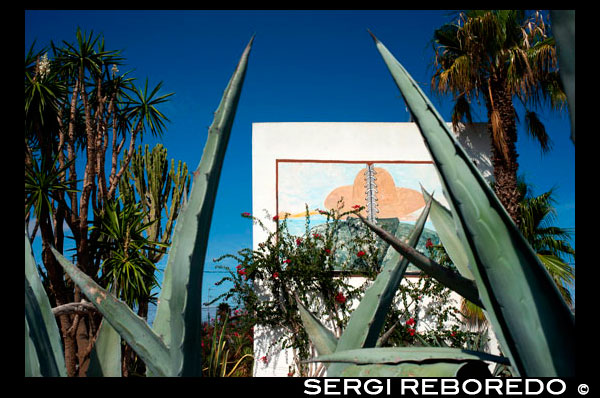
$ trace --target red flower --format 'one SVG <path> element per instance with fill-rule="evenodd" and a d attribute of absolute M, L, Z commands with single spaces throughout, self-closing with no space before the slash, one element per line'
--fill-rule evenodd
<path fill-rule="evenodd" d="M 242 269 L 242 264 L 238 264 L 240 265 L 236 266 L 236 270 L 237 268 L 239 270 L 241 267 Z"/>
<path fill-rule="evenodd" d="M 317 233 L 316 233 L 312 235 L 314 236 L 313 237 L 317 238 L 321 237 L 321 235 Z"/>
<path fill-rule="evenodd" d="M 297 238 L 296 240 L 296 244 L 299 246 L 302 242 L 302 239 L 301 238 Z"/>
<path fill-rule="evenodd" d="M 341 303 L 345 303 L 346 299 L 346 298 L 341 291 L 336 295 L 335 300 L 336 302 Z"/>
<path fill-rule="evenodd" d="M 321 210 L 319 208 L 318 212 L 323 215 L 327 215 L 328 213 L 327 211 Z"/>
<path fill-rule="evenodd" d="M 428 238 L 426 242 L 425 247 L 428 248 L 433 247 L 433 244 L 430 238 Z"/>
<path fill-rule="evenodd" d="M 285 259 L 287 260 L 282 261 L 287 264 L 291 263 L 291 260 L 289 259 Z"/>
<path fill-rule="evenodd" d="M 411 336 L 414 336 L 415 332 L 416 332 L 415 329 L 413 329 L 409 328 L 408 331 Z"/>
<path fill-rule="evenodd" d="M 357 254 L 358 257 L 361 257 L 365 255 L 366 254 L 365 252 L 361 250 L 361 252 L 360 250 Z"/>
<path fill-rule="evenodd" d="M 329 250 L 331 249 L 325 248 L 324 250 L 327 255 L 329 255 L 331 251 Z"/>
<path fill-rule="evenodd" d="M 455 337 L 456 335 L 456 331 L 452 331 L 451 333 L 451 337 Z"/>
<path fill-rule="evenodd" d="M 278 215 L 276 215 L 273 217 L 273 221 L 278 221 L 279 218 Z"/>
<path fill-rule="evenodd" d="M 261 361 L 266 364 L 268 361 L 266 356 L 264 356 L 260 358 Z"/>
<path fill-rule="evenodd" d="M 406 321 L 406 324 L 410 326 L 414 325 L 415 323 L 415 322 L 414 318 L 411 317 L 410 319 Z"/>
<path fill-rule="evenodd" d="M 279 275 L 278 272 L 274 272 L 272 276 L 274 277 L 272 278 L 278 278 Z"/>
<path fill-rule="evenodd" d="M 361 206 L 359 205 L 355 205 L 351 207 L 354 209 L 360 209 Z"/>
<path fill-rule="evenodd" d="M 237 271 L 239 275 L 246 275 L 246 273 L 245 269 L 240 269 Z"/>

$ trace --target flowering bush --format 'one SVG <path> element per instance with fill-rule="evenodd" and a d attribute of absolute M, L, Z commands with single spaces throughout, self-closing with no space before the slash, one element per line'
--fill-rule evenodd
<path fill-rule="evenodd" d="M 354 206 L 351 211 L 341 212 L 341 202 L 339 208 L 328 211 L 318 210 L 319 214 L 327 216 L 327 223 L 311 229 L 308 207 L 306 211 L 305 230 L 303 236 L 294 236 L 287 230 L 287 218 L 275 216 L 272 220 L 278 222 L 276 231 L 270 232 L 266 241 L 258 245 L 258 250 L 243 249 L 235 255 L 228 254 L 214 261 L 219 262 L 232 258 L 238 265 L 235 271 L 224 265 L 215 266 L 229 271 L 229 275 L 219 281 L 217 285 L 228 281 L 234 285 L 231 289 L 213 300 L 232 299 L 249 314 L 249 324 L 287 331 L 278 340 L 271 342 L 272 351 L 258 360 L 266 366 L 270 355 L 284 348 L 291 348 L 294 353 L 296 369 L 290 368 L 290 373 L 304 377 L 319 375 L 315 364 L 308 365 L 301 362 L 314 356 L 314 350 L 303 327 L 294 298 L 296 296 L 339 337 L 348 322 L 353 300 L 359 300 L 367 286 L 376 278 L 384 255 L 382 246 L 366 226 L 359 222 L 353 224 L 342 219 L 362 210 L 361 206 Z M 463 346 L 470 336 L 460 331 L 459 326 L 447 327 L 448 320 L 456 325 L 462 324 L 456 309 L 449 301 L 450 291 L 431 278 L 423 274 L 421 278 L 405 278 L 406 282 L 401 285 L 395 297 L 394 304 L 389 312 L 380 340 L 382 346 L 440 345 Z M 436 245 L 428 238 L 425 248 L 438 261 L 443 261 L 445 253 L 440 245 Z M 345 276 L 364 276 L 365 283 L 357 287 L 351 286 Z M 251 219 L 268 231 L 259 219 L 246 212 L 242 216 Z M 343 228 L 351 232 L 342 239 L 338 231 Z M 424 308 L 426 321 L 419 318 Z M 424 325 L 429 325 L 429 329 L 423 330 Z"/>
<path fill-rule="evenodd" d="M 319 316 L 327 318 L 328 323 L 338 336 L 348 320 L 349 302 L 360 297 L 366 286 L 352 287 L 343 276 L 351 274 L 364 276 L 369 280 L 373 279 L 379 266 L 378 257 L 382 256 L 378 250 L 375 237 L 365 228 L 353 229 L 351 239 L 342 239 L 338 231 L 343 222 L 342 218 L 360 211 L 361 207 L 345 212 L 340 212 L 341 207 L 328 211 L 320 210 L 320 214 L 327 216 L 327 222 L 318 228 L 318 232 L 311 228 L 307 210 L 305 233 L 301 236 L 292 235 L 287 228 L 287 219 L 283 217 L 272 217 L 278 224 L 276 231 L 270 232 L 267 240 L 260 245 L 257 250 L 243 249 L 236 255 L 226 255 L 214 261 L 219 262 L 232 258 L 238 264 L 234 272 L 222 264 L 215 267 L 229 270 L 229 275 L 217 283 L 231 282 L 234 286 L 226 293 L 212 300 L 231 299 L 239 306 L 245 308 L 256 324 L 271 328 L 282 328 L 288 332 L 272 345 L 274 352 L 284 348 L 292 348 L 296 354 L 297 374 L 305 375 L 307 366 L 299 362 L 312 356 L 308 337 L 304 330 L 294 299 L 296 295 Z M 260 220 L 247 213 L 242 213 L 243 217 L 250 218 L 268 231 Z M 269 300 L 258 299 L 261 294 L 268 295 Z M 356 256 L 345 255 L 354 252 Z"/>

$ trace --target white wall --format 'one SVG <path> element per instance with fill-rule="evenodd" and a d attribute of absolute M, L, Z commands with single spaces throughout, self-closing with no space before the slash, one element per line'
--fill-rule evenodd
<path fill-rule="evenodd" d="M 252 160 L 253 196 L 252 215 L 261 218 L 266 211 L 272 216 L 276 214 L 276 159 L 359 161 L 431 161 L 431 157 L 415 123 L 325 123 L 321 122 L 291 123 L 254 123 L 252 135 Z M 287 376 L 292 360 L 292 353 L 288 350 L 282 351 L 271 343 L 276 339 L 277 331 L 255 327 L 254 351 L 255 349 L 255 376 Z M 458 140 L 487 180 L 492 177 L 492 166 L 489 155 L 490 145 L 486 124 L 476 124 L 462 129 L 455 133 Z M 259 244 L 267 238 L 268 233 L 255 224 L 253 231 L 253 245 L 256 250 Z M 267 356 L 268 363 L 264 363 L 258 359 Z"/>

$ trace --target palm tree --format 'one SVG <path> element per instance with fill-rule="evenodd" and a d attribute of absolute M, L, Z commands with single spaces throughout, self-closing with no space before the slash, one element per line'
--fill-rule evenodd
<path fill-rule="evenodd" d="M 572 235 L 571 230 L 552 225 L 555 221 L 556 212 L 553 206 L 554 201 L 554 188 L 538 196 L 533 196 L 530 185 L 521 179 L 518 184 L 518 188 L 524 198 L 520 204 L 521 221 L 519 227 L 524 236 L 533 248 L 555 282 L 566 302 L 572 307 L 573 303 L 568 287 L 573 284 L 575 277 L 575 270 L 568 262 L 575 259 L 575 251 L 568 242 Z"/>
<path fill-rule="evenodd" d="M 82 297 L 79 289 L 71 285 L 50 250 L 52 246 L 62 253 L 65 239 L 65 224 L 70 229 L 75 245 L 77 266 L 93 278 L 97 277 L 102 258 L 96 255 L 96 241 L 103 239 L 95 228 L 90 233 L 88 215 L 92 213 L 102 218 L 106 205 L 117 196 L 119 182 L 130 160 L 137 137 L 143 138 L 144 132 L 162 133 L 165 117 L 157 108 L 172 94 L 162 95 L 158 92 L 161 86 L 136 88 L 133 79 L 117 73 L 122 59 L 119 52 L 105 50 L 102 35 L 87 34 L 77 29 L 75 43 L 50 44 L 49 51 L 45 48 L 35 53 L 33 44 L 25 57 L 25 156 L 26 172 L 25 217 L 26 222 L 35 214 L 42 241 L 42 260 L 49 284 L 48 295 L 54 298 L 57 305 L 79 302 Z M 95 315 L 83 313 L 74 315 L 60 314 L 59 319 L 68 376 L 84 375 L 96 328 Z M 82 180 L 77 178 L 76 161 L 85 167 Z M 112 167 L 105 177 L 106 160 Z M 119 169 L 119 157 L 122 161 Z"/>
<path fill-rule="evenodd" d="M 551 106 L 558 109 L 565 104 L 565 96 L 560 86 L 557 68 L 557 59 L 554 38 L 549 35 L 550 28 L 539 11 L 529 15 L 524 10 L 472 10 L 459 13 L 456 22 L 445 24 L 434 32 L 433 45 L 435 54 L 432 87 L 441 94 L 452 93 L 456 99 L 451 120 L 455 126 L 461 121 L 471 122 L 471 100 L 482 98 L 487 111 L 488 124 L 491 135 L 491 151 L 494 170 L 495 192 L 515 223 L 519 223 L 519 193 L 517 186 L 518 155 L 516 149 L 517 134 L 515 100 L 520 102 L 525 108 L 526 131 L 539 142 L 543 153 L 551 148 L 551 142 L 542 123 L 529 106 L 538 106 L 544 101 L 549 101 Z"/>

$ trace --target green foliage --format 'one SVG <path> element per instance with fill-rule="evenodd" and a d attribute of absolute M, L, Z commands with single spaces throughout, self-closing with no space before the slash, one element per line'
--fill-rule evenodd
<path fill-rule="evenodd" d="M 460 236 L 464 237 L 463 244 L 471 249 L 475 261 L 471 268 L 475 277 L 479 294 L 504 352 L 510 360 L 515 374 L 523 376 L 566 376 L 574 374 L 574 318 L 553 281 L 535 253 L 517 228 L 504 208 L 445 124 L 443 120 L 418 85 L 381 42 L 375 39 L 376 46 L 403 96 L 433 158 L 449 202 L 454 220 Z"/>
<path fill-rule="evenodd" d="M 156 246 L 167 246 L 150 240 L 143 233 L 153 224 L 144 222 L 145 214 L 139 203 L 131 202 L 126 202 L 122 204 L 117 200 L 106 203 L 103 214 L 96 215 L 93 228 L 101 235 L 97 247 L 100 256 L 104 258 L 102 269 L 101 285 L 105 286 L 132 307 L 138 305 L 140 301 L 149 298 L 153 287 L 159 285 L 154 274 L 157 270 L 155 265 L 144 253 L 148 251 L 157 251 Z"/>
<path fill-rule="evenodd" d="M 239 310 L 236 310 L 234 316 L 230 318 L 229 314 L 225 312 L 220 312 L 216 319 L 206 322 L 203 326 L 203 339 L 202 343 L 204 360 L 203 375 L 210 377 L 243 377 L 252 375 L 253 354 L 253 346 L 252 331 L 245 322 L 240 322 Z"/>
<path fill-rule="evenodd" d="M 35 157 L 30 165 L 26 164 L 25 171 L 25 207 L 26 211 L 33 207 L 35 216 L 39 221 L 43 213 L 52 215 L 53 210 L 52 201 L 58 201 L 62 200 L 62 193 L 67 192 L 78 192 L 78 190 L 70 189 L 70 185 L 63 181 L 63 175 L 73 162 L 69 162 L 62 167 L 57 167 L 58 157 L 54 157 L 52 160 L 43 155 L 39 161 Z"/>
<path fill-rule="evenodd" d="M 227 254 L 215 260 L 217 268 L 227 270 L 229 274 L 216 284 L 232 283 L 233 287 L 207 304 L 223 300 L 231 300 L 248 312 L 248 317 L 255 325 L 285 332 L 270 344 L 275 349 L 292 348 L 295 353 L 295 368 L 289 372 L 303 376 L 319 374 L 317 370 L 302 362 L 311 358 L 315 348 L 320 355 L 335 352 L 342 330 L 347 330 L 351 318 L 358 310 L 353 310 L 353 303 L 365 298 L 365 288 L 373 289 L 375 277 L 381 275 L 379 286 L 387 279 L 385 269 L 403 264 L 399 269 L 404 269 L 409 265 L 400 258 L 381 255 L 381 239 L 377 238 L 362 223 L 355 224 L 358 208 L 348 212 L 340 212 L 339 208 L 320 212 L 327 217 L 327 223 L 311 228 L 307 209 L 305 233 L 299 237 L 288 232 L 286 219 L 280 219 L 275 230 L 266 227 L 260 219 L 247 213 L 241 214 L 268 231 L 268 238 L 258 246 L 257 250 L 243 249 L 236 255 Z M 431 338 L 452 340 L 458 348 L 470 335 L 451 335 L 453 331 L 448 325 L 451 321 L 460 322 L 449 298 L 450 291 L 433 279 L 424 276 L 389 289 L 393 293 L 386 310 L 382 310 L 383 322 L 377 329 L 373 346 L 422 345 L 416 330 L 420 314 L 424 314 L 431 329 L 427 333 Z M 349 283 L 348 275 L 361 276 L 365 279 L 361 286 L 354 286 Z M 350 239 L 339 233 L 349 223 L 355 226 Z M 236 267 L 219 264 L 226 261 L 233 261 Z M 355 255 L 334 256 L 341 251 Z M 389 260 L 381 269 L 383 258 Z M 418 234 L 413 234 L 413 240 L 417 242 Z M 426 304 L 428 298 L 434 304 Z M 364 255 L 356 256 L 362 250 Z M 426 245 L 430 249 L 430 241 Z"/>
<path fill-rule="evenodd" d="M 105 290 L 63 257 L 57 250 L 52 250 L 57 260 L 74 282 L 98 309 L 104 317 L 146 364 L 149 376 L 202 376 L 201 334 L 201 292 L 204 257 L 220 172 L 247 66 L 247 62 L 253 38 L 245 50 L 224 94 L 220 105 L 215 113 L 215 119 L 210 128 L 202 159 L 194 175 L 194 182 L 189 200 L 184 207 L 176 227 L 155 319 L 152 330 L 145 321 L 133 313 L 130 308 Z M 139 209 L 132 208 L 131 212 L 139 218 Z"/>
<path fill-rule="evenodd" d="M 182 206 L 185 192 L 188 192 L 191 180 L 186 164 L 179 161 L 176 169 L 174 159 L 171 160 L 170 167 L 167 157 L 167 149 L 160 144 L 156 144 L 150 152 L 148 144 L 142 149 L 141 144 L 134 152 L 129 166 L 125 171 L 119 185 L 119 190 L 122 196 L 131 202 L 139 201 L 145 211 L 143 220 L 150 225 L 146 231 L 149 240 L 159 242 L 165 245 L 170 245 L 173 228 Z M 166 249 L 146 251 L 146 255 L 153 263 L 157 263 L 165 254 Z M 166 221 L 163 228 L 163 216 Z"/>
<path fill-rule="evenodd" d="M 238 305 L 248 311 L 250 317 L 259 325 L 275 329 L 282 328 L 287 331 L 273 343 L 273 347 L 296 349 L 299 361 L 310 357 L 309 339 L 303 329 L 295 298 L 315 309 L 317 317 L 326 317 L 330 328 L 338 332 L 345 326 L 350 302 L 359 297 L 364 290 L 364 286 L 354 287 L 342 276 L 353 274 L 372 278 L 378 266 L 378 250 L 375 239 L 365 228 L 351 228 L 351 239 L 343 239 L 338 231 L 348 226 L 341 219 L 357 211 L 341 212 L 339 208 L 320 212 L 327 217 L 327 223 L 311 229 L 308 207 L 304 234 L 299 237 L 288 232 L 287 219 L 274 217 L 269 221 L 278 223 L 276 229 L 267 228 L 261 220 L 246 213 L 241 215 L 258 224 L 269 233 L 268 238 L 260 244 L 257 250 L 243 249 L 237 255 L 227 254 L 213 261 L 218 263 L 226 259 L 233 259 L 237 265 L 234 270 L 226 266 L 216 265 L 230 273 L 216 284 L 219 285 L 227 281 L 234 285 L 230 290 L 217 297 L 213 301 L 234 299 Z M 343 256 L 335 256 L 342 251 Z"/>

